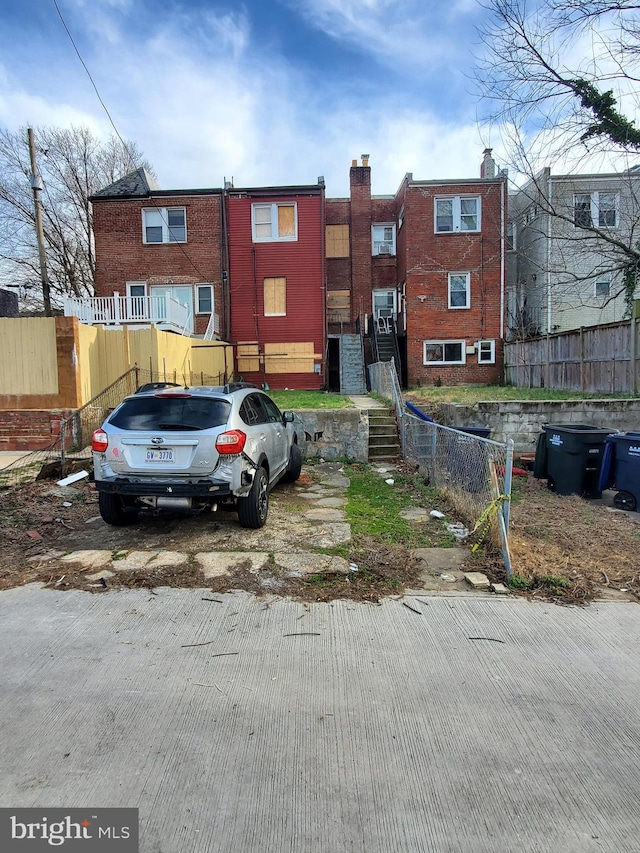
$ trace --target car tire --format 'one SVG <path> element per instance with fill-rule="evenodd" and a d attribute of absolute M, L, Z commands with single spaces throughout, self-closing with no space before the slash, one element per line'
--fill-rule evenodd
<path fill-rule="evenodd" d="M 268 514 L 269 496 L 267 472 L 263 466 L 256 471 L 250 491 L 248 495 L 237 499 L 237 510 L 240 525 L 245 528 L 258 529 L 264 526 Z"/>
<path fill-rule="evenodd" d="M 292 483 L 298 480 L 300 476 L 302 467 L 302 454 L 301 450 L 297 444 L 291 446 L 288 466 L 282 478 L 284 482 Z"/>
<path fill-rule="evenodd" d="M 113 526 L 125 526 L 134 522 L 139 514 L 136 510 L 126 511 L 121 496 L 108 492 L 98 492 L 98 500 L 100 515 L 105 522 Z"/>

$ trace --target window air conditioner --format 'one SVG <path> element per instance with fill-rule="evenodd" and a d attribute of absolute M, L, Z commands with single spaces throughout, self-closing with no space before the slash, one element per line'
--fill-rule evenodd
<path fill-rule="evenodd" d="M 390 254 L 391 252 L 391 246 L 387 243 L 383 243 L 378 245 L 378 255 L 386 254 Z"/>

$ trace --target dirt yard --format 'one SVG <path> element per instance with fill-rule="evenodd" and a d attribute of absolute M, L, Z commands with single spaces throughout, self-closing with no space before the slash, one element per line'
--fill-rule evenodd
<path fill-rule="evenodd" d="M 218 550 L 248 550 L 247 537 L 254 536 L 262 551 L 288 551 L 299 536 L 301 514 L 304 508 L 298 484 L 278 487 L 272 494 L 270 517 L 263 531 L 247 531 L 240 528 L 233 513 L 220 512 L 189 518 L 174 516 L 147 518 L 127 528 L 111 528 L 100 520 L 94 488 L 87 480 L 63 489 L 51 481 L 40 481 L 0 492 L 0 590 L 36 581 L 60 588 L 88 588 L 82 571 L 60 567 L 59 558 L 73 550 L 102 548 L 117 554 L 130 550 L 211 551 L 213 536 Z M 640 526 L 633 515 L 575 497 L 560 497 L 548 491 L 544 481 L 517 478 L 511 514 L 510 548 L 513 570 L 513 591 L 526 596 L 550 598 L 562 603 L 587 603 L 595 597 L 640 599 Z M 418 585 L 419 568 L 404 545 L 383 545 L 370 536 L 343 546 L 345 558 L 359 565 L 358 573 L 337 573 L 286 580 L 273 575 L 271 592 L 311 601 L 350 598 L 373 601 Z M 237 588 L 264 593 L 266 584 L 259 585 L 248 567 L 239 566 L 232 576 L 204 582 L 189 562 L 184 566 L 117 574 L 117 586 L 209 586 L 215 593 Z M 485 571 L 492 581 L 504 581 L 504 567 L 499 555 L 482 548 L 472 555 L 469 547 L 468 569 Z M 106 588 L 106 583 L 96 583 L 94 592 Z M 313 479 L 313 467 L 304 476 Z"/>

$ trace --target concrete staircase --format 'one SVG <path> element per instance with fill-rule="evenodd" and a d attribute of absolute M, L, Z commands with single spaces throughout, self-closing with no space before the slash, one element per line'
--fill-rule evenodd
<path fill-rule="evenodd" d="M 359 334 L 345 334 L 340 336 L 340 389 L 342 394 L 366 394 L 366 388 L 361 338 Z"/>
<path fill-rule="evenodd" d="M 368 409 L 369 429 L 369 443 L 368 456 L 370 462 L 378 462 L 397 460 L 401 454 L 401 450 L 395 414 L 391 411 L 383 408 Z"/>

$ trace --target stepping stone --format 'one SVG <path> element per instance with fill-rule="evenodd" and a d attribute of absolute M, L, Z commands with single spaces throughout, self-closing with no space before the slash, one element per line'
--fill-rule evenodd
<path fill-rule="evenodd" d="M 73 552 L 62 557 L 61 562 L 68 563 L 77 563 L 87 569 L 99 568 L 108 564 L 111 562 L 113 552 L 109 550 L 81 550 Z"/>
<path fill-rule="evenodd" d="M 308 511 L 304 513 L 304 517 L 310 520 L 336 522 L 344 520 L 345 516 L 344 511 L 336 509 L 326 508 L 319 507 Z"/>
<path fill-rule="evenodd" d="M 130 551 L 124 558 L 112 560 L 111 567 L 117 572 L 122 572 L 133 571 L 147 568 L 148 564 L 157 554 L 153 552 L 135 551 Z"/>
<path fill-rule="evenodd" d="M 426 509 L 419 507 L 410 507 L 400 511 L 399 516 L 406 520 L 417 522 L 423 522 L 427 521 L 429 517 L 428 512 Z"/>
<path fill-rule="evenodd" d="M 476 589 L 490 589 L 490 582 L 488 578 L 485 574 L 478 572 L 469 572 L 464 574 L 464 577 L 471 586 Z"/>
<path fill-rule="evenodd" d="M 86 580 L 91 582 L 103 580 L 106 580 L 115 576 L 115 573 L 105 569 L 98 572 L 90 575 L 86 575 Z"/>
<path fill-rule="evenodd" d="M 322 498 L 316 502 L 319 507 L 330 507 L 337 508 L 345 506 L 348 502 L 346 498 L 331 497 Z"/>
<path fill-rule="evenodd" d="M 350 572 L 349 563 L 344 558 L 337 556 L 309 554 L 292 554 L 276 553 L 275 558 L 276 564 L 285 570 L 290 577 L 301 577 L 306 575 L 337 572 L 346 574 Z"/>
<path fill-rule="evenodd" d="M 249 564 L 249 571 L 253 574 L 258 574 L 262 568 L 268 564 L 269 556 L 267 552 L 208 552 L 195 554 L 195 559 L 205 578 L 219 577 L 231 573 L 241 567 Z"/>

